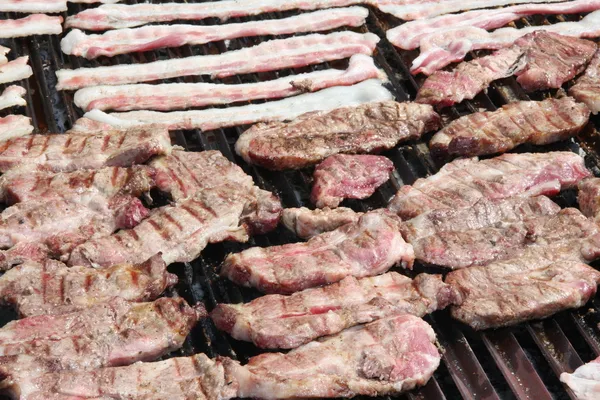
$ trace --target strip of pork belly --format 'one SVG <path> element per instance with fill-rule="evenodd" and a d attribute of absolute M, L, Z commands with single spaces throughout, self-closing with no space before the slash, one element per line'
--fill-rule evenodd
<path fill-rule="evenodd" d="M 600 395 L 600 357 L 579 367 L 572 373 L 563 372 L 560 376 L 560 380 L 570 388 L 574 392 L 577 399 L 582 400 L 596 400 Z"/>
<path fill-rule="evenodd" d="M 372 55 L 379 38 L 371 33 L 361 34 L 349 31 L 326 34 L 314 34 L 267 41 L 255 46 L 213 55 L 205 55 L 151 62 L 141 65 L 121 65 L 92 68 L 81 68 L 73 70 L 62 69 L 56 72 L 58 80 L 57 90 L 71 90 L 89 86 L 106 85 L 116 85 L 151 81 L 191 75 L 209 75 L 220 78 L 235 75 L 299 67 L 346 58 L 356 54 Z"/>
<path fill-rule="evenodd" d="M 50 16 L 43 14 L 35 14 L 24 18 L 13 20 L 9 19 L 0 21 L 0 38 L 10 38 L 23 37 L 37 35 L 54 35 L 62 33 L 62 25 L 63 19 L 59 16 Z"/>
<path fill-rule="evenodd" d="M 221 269 L 221 275 L 242 286 L 255 288 L 265 293 L 289 294 L 305 289 L 337 282 L 348 276 L 361 277 L 373 276 L 385 272 L 397 263 L 406 268 L 412 268 L 414 257 L 412 246 L 405 243 L 400 232 L 400 219 L 383 209 L 363 214 L 356 223 L 347 224 L 333 231 L 316 236 L 305 242 L 263 248 L 255 247 L 227 256 Z"/>
<path fill-rule="evenodd" d="M 13 107 L 17 107 L 26 106 L 26 101 L 23 97 L 25 96 L 26 92 L 25 88 L 19 86 L 13 85 L 8 87 L 4 90 L 0 96 L 0 110 Z"/>
<path fill-rule="evenodd" d="M 493 200 L 507 199 L 513 197 L 534 197 L 540 195 L 556 195 L 562 190 L 576 187 L 579 181 L 591 175 L 590 171 L 586 168 L 582 157 L 572 152 L 550 152 L 546 153 L 523 153 L 519 154 L 507 153 L 501 156 L 481 161 L 476 158 L 455 160 L 444 165 L 438 173 L 426 178 L 419 179 L 412 185 L 403 185 L 387 207 L 397 213 L 405 220 L 415 217 L 425 212 L 440 209 L 467 208 L 475 204 L 482 199 Z"/>
<path fill-rule="evenodd" d="M 111 57 L 120 54 L 153 50 L 164 47 L 177 47 L 185 45 L 199 45 L 207 43 L 244 37 L 267 35 L 280 35 L 297 33 L 326 31 L 345 26 L 357 27 L 363 25 L 368 14 L 368 9 L 360 7 L 352 7 L 339 9 L 323 10 L 294 16 L 282 19 L 264 20 L 213 26 L 177 25 L 150 26 L 133 29 L 121 29 L 107 32 L 100 35 L 88 35 L 77 29 L 73 30 L 62 39 L 61 48 L 65 54 L 76 55 L 91 59 L 101 56 Z"/>
<path fill-rule="evenodd" d="M 23 400 L 83 400 L 92 397 L 97 400 L 132 399 L 159 400 L 192 398 L 196 400 L 226 400 L 237 397 L 237 383 L 224 369 L 220 359 L 211 360 L 204 354 L 197 354 L 190 357 L 175 357 L 163 361 L 148 363 L 137 363 L 129 366 L 105 368 L 83 372 L 65 372 L 48 374 L 30 379 L 26 378 L 10 389 L 11 394 L 19 393 L 17 397 Z"/>
<path fill-rule="evenodd" d="M 584 74 L 578 78 L 575 84 L 569 90 L 569 95 L 573 96 L 576 100 L 586 104 L 593 114 L 597 114 L 600 110 L 600 51 L 597 51 L 594 57 L 588 66 Z"/>
<path fill-rule="evenodd" d="M 79 371 L 92 370 L 103 367 L 128 365 L 138 361 L 150 361 L 181 347 L 185 339 L 203 312 L 191 307 L 181 298 L 161 298 L 151 303 L 132 303 L 116 297 L 111 302 L 95 305 L 80 311 L 59 315 L 44 315 L 31 317 L 11 322 L 0 329 L 0 378 L 5 377 L 2 386 L 18 385 L 22 381 L 47 373 L 66 371 Z"/>
<path fill-rule="evenodd" d="M 55 172 L 70 172 L 81 169 L 96 169 L 115 166 L 126 167 L 144 162 L 154 156 L 168 154 L 171 150 L 170 138 L 167 130 L 153 125 L 148 125 L 139 128 L 86 133 L 33 135 L 27 137 L 15 138 L 0 142 L 0 171 L 5 172 L 9 169 L 17 166 L 36 165 Z"/>
<path fill-rule="evenodd" d="M 325 232 L 332 231 L 346 224 L 356 222 L 363 213 L 356 212 L 349 208 L 341 207 L 332 209 L 327 208 L 311 210 L 304 207 L 300 208 L 284 208 L 281 219 L 284 226 L 302 239 L 307 239 Z"/>
<path fill-rule="evenodd" d="M 218 328 L 227 332 L 238 340 L 250 341 L 260 348 L 294 348 L 320 337 L 335 334 L 353 326 L 404 313 L 415 315 L 419 317 L 450 305 L 460 303 L 460 296 L 456 290 L 442 282 L 441 275 L 420 274 L 413 280 L 394 271 L 377 276 L 358 279 L 349 276 L 337 283 L 320 288 L 308 289 L 296 293 L 290 296 L 274 295 L 266 295 L 246 304 L 218 304 L 210 315 Z"/>
<path fill-rule="evenodd" d="M 0 141 L 5 141 L 10 139 L 17 138 L 30 135 L 33 131 L 33 126 L 30 118 L 20 115 L 8 115 L 8 116 L 0 118 Z"/>
<path fill-rule="evenodd" d="M 28 56 L 24 56 L 0 65 L 0 84 L 12 82 L 26 79 L 33 75 L 33 72 L 31 68 L 28 64 L 29 58 Z"/>
<path fill-rule="evenodd" d="M 441 358 L 435 344 L 434 330 L 422 319 L 409 314 L 401 314 L 351 328 L 332 336 L 308 343 L 287 353 L 265 353 L 252 358 L 242 367 L 237 361 L 227 360 L 226 370 L 239 384 L 238 397 L 244 397 L 272 399 L 352 397 L 359 395 L 376 396 L 400 393 L 425 384 L 438 366 Z"/>
<path fill-rule="evenodd" d="M 165 111 L 212 105 L 228 104 L 238 102 L 262 99 L 274 99 L 288 97 L 307 92 L 313 92 L 334 86 L 349 86 L 369 79 L 380 78 L 385 78 L 385 74 L 377 69 L 371 57 L 359 54 L 352 56 L 347 70 L 329 69 L 280 78 L 275 80 L 233 85 L 225 84 L 199 83 L 178 83 L 151 85 L 147 84 L 122 85 L 114 86 L 97 86 L 80 89 L 75 93 L 74 101 L 77 106 L 86 111 L 94 109 L 123 111 L 134 110 L 158 110 Z"/>
<path fill-rule="evenodd" d="M 597 26 L 600 22 L 600 11 L 595 11 L 578 21 L 560 22 L 555 24 L 527 27 L 518 29 L 510 27 L 498 29 L 492 32 L 476 27 L 458 27 L 430 35 L 421 42 L 421 54 L 412 62 L 411 73 L 423 73 L 428 75 L 454 62 L 462 61 L 468 52 L 481 49 L 495 50 L 511 46 L 517 39 L 531 33 L 538 31 L 550 32 L 566 36 L 582 38 L 595 38 L 600 36 L 600 30 Z"/>
<path fill-rule="evenodd" d="M 90 111 L 77 121 L 73 129 L 80 132 L 88 132 L 99 127 L 125 129 L 136 126 L 142 126 L 150 123 L 165 127 L 170 130 L 189 129 L 200 129 L 205 131 L 225 127 L 250 124 L 259 122 L 292 120 L 300 115 L 316 111 L 326 111 L 342 107 L 353 106 L 371 102 L 391 100 L 393 96 L 382 84 L 380 80 L 371 79 L 351 86 L 332 87 L 313 93 L 307 93 L 281 100 L 264 103 L 233 107 L 198 110 L 165 112 L 151 111 L 136 111 L 107 114 L 99 110 Z"/>
<path fill-rule="evenodd" d="M 67 0 L 3 0 L 0 4 L 0 12 L 34 13 L 59 13 L 67 10 Z"/>
<path fill-rule="evenodd" d="M 179 20 L 201 20 L 209 18 L 217 18 L 225 20 L 235 17 L 251 16 L 265 13 L 295 10 L 314 10 L 326 8 L 341 7 L 366 3 L 365 0 L 248 0 L 241 2 L 234 0 L 225 1 L 198 3 L 194 4 L 182 3 L 143 4 L 125 5 L 105 5 L 93 9 L 89 9 L 67 18 L 65 28 L 78 28 L 86 30 L 103 30 L 129 28 L 156 22 L 167 22 Z"/>
<path fill-rule="evenodd" d="M 547 99 L 543 101 L 524 101 L 508 104 L 493 112 L 487 111 L 470 114 L 453 121 L 434 135 L 429 144 L 430 150 L 435 153 L 456 156 L 470 156 L 503 153 L 525 143 L 544 145 L 567 139 L 579 133 L 586 125 L 589 119 L 590 111 L 585 104 L 577 103 L 572 97 L 564 97 L 560 99 Z"/>
<path fill-rule="evenodd" d="M 253 126 L 241 135 L 235 145 L 236 152 L 243 157 L 246 162 L 267 168 L 277 170 L 306 167 L 318 163 L 329 156 L 341 153 L 370 153 L 392 148 L 400 141 L 419 138 L 423 133 L 439 127 L 440 117 L 431 107 L 409 102 L 382 101 L 378 102 L 373 101 L 365 104 L 351 105 L 321 112 L 302 115 L 288 123 L 272 122 Z"/>
<path fill-rule="evenodd" d="M 8 58 L 5 56 L 11 51 L 10 48 L 9 48 L 2 46 L 0 46 L 0 65 L 2 65 L 8 63 Z"/>

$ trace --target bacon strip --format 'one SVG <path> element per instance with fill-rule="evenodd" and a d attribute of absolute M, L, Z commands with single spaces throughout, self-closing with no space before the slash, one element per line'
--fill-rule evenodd
<path fill-rule="evenodd" d="M 4 0 L 0 2 L 0 12 L 38 13 L 57 13 L 67 11 L 67 0 Z"/>
<path fill-rule="evenodd" d="M 14 85 L 5 89 L 0 97 L 0 110 L 12 107 L 19 106 L 26 106 L 27 103 L 23 97 L 26 93 L 26 90 L 22 87 Z"/>
<path fill-rule="evenodd" d="M 347 70 L 340 70 L 332 69 L 285 77 L 271 81 L 234 85 L 203 83 L 184 83 L 149 85 L 145 84 L 114 86 L 104 86 L 85 88 L 77 91 L 74 97 L 75 104 L 84 110 L 89 111 L 93 109 L 126 111 L 131 110 L 160 110 L 164 111 L 219 104 L 225 104 L 260 99 L 268 99 L 288 97 L 307 92 L 313 92 L 333 86 L 349 86 L 365 80 L 385 76 L 375 66 L 371 57 L 363 55 L 355 55 L 351 59 Z"/>
<path fill-rule="evenodd" d="M 257 123 L 258 122 L 291 120 L 304 113 L 315 111 L 324 111 L 346 106 L 351 106 L 369 102 L 389 100 L 393 98 L 392 94 L 381 85 L 381 81 L 372 79 L 349 87 L 333 87 L 314 93 L 309 93 L 282 100 L 272 102 L 220 109 L 210 109 L 172 112 L 140 111 L 107 114 L 99 110 L 94 110 L 85 114 L 84 118 L 77 121 L 73 129 L 76 132 L 86 132 L 114 127 L 124 128 L 148 124 L 156 124 L 167 127 L 171 130 L 186 129 L 200 129 L 205 131 L 224 127 Z"/>
<path fill-rule="evenodd" d="M 77 89 L 88 86 L 124 84 L 159 80 L 182 76 L 209 74 L 220 78 L 240 74 L 259 72 L 298 67 L 349 57 L 355 54 L 372 54 L 380 38 L 371 33 L 362 34 L 346 31 L 324 35 L 318 34 L 268 41 L 252 47 L 216 55 L 197 56 L 178 59 L 163 60 L 140 65 L 122 65 L 94 68 L 82 68 L 74 70 L 57 70 L 58 83 L 56 87 L 60 90 Z"/>
<path fill-rule="evenodd" d="M 10 49 L 6 47 L 2 46 L 0 46 L 0 65 L 2 65 L 8 63 L 8 60 L 6 56 L 10 51 Z"/>
<path fill-rule="evenodd" d="M 421 54 L 413 62 L 411 69 L 412 74 L 423 73 L 429 75 L 451 63 L 462 61 L 469 51 L 481 49 L 498 49 L 510 46 L 517 39 L 531 32 L 541 30 L 579 38 L 595 38 L 600 36 L 600 9 L 588 15 L 578 22 L 565 22 L 549 25 L 533 26 L 520 29 L 509 27 L 498 29 L 492 32 L 488 32 L 484 29 L 473 27 L 462 27 L 428 36 L 426 46 L 421 45 Z"/>
<path fill-rule="evenodd" d="M 224 20 L 234 17 L 248 16 L 271 12 L 277 12 L 297 9 L 302 10 L 312 10 L 370 3 L 370 1 L 362 0 L 248 0 L 241 1 L 236 0 L 220 1 L 190 4 L 186 3 L 177 3 L 118 5 L 104 5 L 93 9 L 89 9 L 67 18 L 65 27 L 89 30 L 102 30 L 128 28 L 139 26 L 154 22 L 166 22 L 178 20 L 202 20 L 208 18 L 217 18 Z"/>
<path fill-rule="evenodd" d="M 0 141 L 4 141 L 9 139 L 28 135 L 33 132 L 33 127 L 30 118 L 20 115 L 10 115 L 0 119 Z"/>
<path fill-rule="evenodd" d="M 7 63 L 0 65 L 0 83 L 6 83 L 26 79 L 33 75 L 33 72 L 31 68 L 28 64 L 29 56 L 24 56 L 16 59 Z"/>
<path fill-rule="evenodd" d="M 223 40 L 227 40 L 243 37 L 266 35 L 276 35 L 296 33 L 325 31 L 345 26 L 351 26 L 355 27 L 363 25 L 368 14 L 368 9 L 360 7 L 350 7 L 341 9 L 323 10 L 282 19 L 255 21 L 222 25 L 201 26 L 193 25 L 168 25 L 150 26 L 134 29 L 125 29 L 110 31 L 100 35 L 88 35 L 77 29 L 70 32 L 61 42 L 61 48 L 64 53 L 80 56 L 91 59 L 101 56 L 106 56 L 110 57 L 115 55 L 141 51 L 148 51 L 164 47 L 176 47 L 186 45 L 196 45 Z"/>
<path fill-rule="evenodd" d="M 0 20 L 0 38 L 12 38 L 46 34 L 50 35 L 62 33 L 62 25 L 63 19 L 59 16 L 50 16 L 43 14 L 34 14 L 21 19 L 11 20 Z"/>

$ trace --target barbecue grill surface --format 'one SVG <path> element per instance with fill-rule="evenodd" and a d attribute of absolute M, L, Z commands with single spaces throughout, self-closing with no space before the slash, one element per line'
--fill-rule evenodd
<path fill-rule="evenodd" d="M 451 319 L 447 311 L 439 311 L 425 318 L 435 328 L 443 355 L 443 362 L 427 385 L 400 397 L 406 399 L 567 399 L 575 397 L 559 381 L 560 372 L 571 372 L 583 363 L 600 356 L 600 338 L 596 327 L 600 320 L 600 299 L 596 298 L 583 308 L 558 314 L 544 321 L 521 324 L 515 327 L 478 333 Z M 257 44 L 274 37 L 250 38 L 163 50 L 89 61 L 82 58 L 65 56 L 60 50 L 60 36 L 38 36 L 12 40 L 0 40 L 0 44 L 11 48 L 10 59 L 28 54 L 35 73 L 31 80 L 19 83 L 27 89 L 27 115 L 32 118 L 37 133 L 67 131 L 82 114 L 73 104 L 73 92 L 56 92 L 56 69 L 148 62 L 162 59 L 217 53 Z M 269 235 L 256 236 L 246 244 L 226 243 L 209 245 L 198 259 L 190 263 L 173 265 L 168 269 L 179 276 L 179 285 L 168 291 L 167 296 L 183 296 L 189 303 L 204 302 L 210 312 L 218 302 L 237 302 L 248 301 L 260 295 L 257 291 L 241 288 L 217 277 L 219 265 L 227 253 L 239 251 L 252 246 L 268 246 L 297 241 L 295 236 L 281 226 Z M 217 130 L 203 133 L 197 130 L 172 132 L 173 143 L 192 151 L 219 150 L 253 176 L 258 185 L 279 195 L 285 207 L 309 206 L 312 170 L 272 172 L 248 165 L 233 152 L 233 144 L 246 127 Z M 396 165 L 394 177 L 366 201 L 345 201 L 342 205 L 361 211 L 383 207 L 400 186 L 437 171 L 445 161 L 431 158 L 426 144 L 430 134 L 416 142 L 410 142 L 385 153 Z M 407 70 L 419 51 L 397 52 L 385 38 L 385 30 L 401 22 L 372 9 L 367 25 L 355 30 L 362 32 L 371 31 L 382 37 L 374 59 L 390 78 L 389 87 L 399 101 L 413 99 L 424 77 L 411 77 Z M 209 319 L 204 319 L 194 329 L 182 348 L 169 356 L 186 356 L 202 351 L 209 356 L 224 355 L 244 361 L 261 352 L 250 344 L 236 341 L 217 330 Z M 493 110 L 512 100 L 541 99 L 555 93 L 545 92 L 527 96 L 513 78 L 493 83 L 487 94 L 481 93 L 474 100 L 442 111 L 445 122 L 481 109 Z M 586 165 L 600 177 L 599 140 L 595 127 L 600 129 L 600 117 L 592 117 L 592 126 L 573 141 L 543 147 L 521 146 L 514 151 L 570 150 L 586 155 Z M 169 80 L 164 82 L 212 82 L 233 84 L 266 80 L 332 66 L 342 68 L 346 62 L 337 62 L 305 68 L 239 76 L 218 80 L 211 80 L 205 77 L 189 77 Z M 516 21 L 516 26 L 539 25 L 581 18 L 576 16 L 533 17 Z M 297 13 L 287 12 L 247 18 L 234 18 L 230 22 L 286 17 Z M 575 192 L 566 192 L 557 199 L 562 206 L 576 206 Z M 0 326 L 15 318 L 15 313 L 0 308 Z M 423 272 L 441 272 L 433 268 L 416 264 L 412 274 Z M 83 10 L 86 6 L 69 4 L 69 16 Z M 154 205 L 159 205 L 167 200 L 156 194 Z M 218 24 L 217 20 L 205 20 L 197 24 Z M 18 14 L 4 14 L 1 18 L 16 18 Z M 23 110 L 5 110 L 2 115 L 19 112 Z"/>

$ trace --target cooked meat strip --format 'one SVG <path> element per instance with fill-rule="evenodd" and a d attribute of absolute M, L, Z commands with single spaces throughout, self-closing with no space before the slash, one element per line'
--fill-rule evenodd
<path fill-rule="evenodd" d="M 345 198 L 358 199 L 363 199 L 372 195 L 378 187 L 389 180 L 390 173 L 395 169 L 393 163 L 387 157 L 372 155 L 355 155 L 337 154 L 327 158 L 316 167 L 313 176 L 314 181 L 310 200 L 319 208 L 330 207 L 335 209 Z"/>
<path fill-rule="evenodd" d="M 358 213 L 349 208 L 341 207 L 333 209 L 326 208 L 312 210 L 304 207 L 300 208 L 284 208 L 281 219 L 284 226 L 296 234 L 299 238 L 307 239 L 325 232 L 332 231 L 346 224 L 356 222 L 363 213 Z"/>
<path fill-rule="evenodd" d="M 28 64 L 29 56 L 23 56 L 11 61 L 9 61 L 0 65 L 0 84 L 23 80 L 27 79 L 33 75 L 33 70 Z M 2 8 L 0 5 L 0 10 Z"/>
<path fill-rule="evenodd" d="M 598 221 L 600 217 L 600 178 L 589 178 L 580 182 L 578 186 L 579 189 L 578 198 L 579 207 L 584 215 Z"/>
<path fill-rule="evenodd" d="M 238 397 L 247 397 L 269 399 L 350 397 L 358 395 L 376 396 L 400 393 L 425 384 L 438 366 L 441 358 L 435 344 L 434 330 L 423 319 L 407 314 L 402 314 L 351 328 L 332 336 L 306 344 L 285 354 L 279 353 L 265 353 L 252 358 L 243 366 L 232 360 L 228 360 L 224 367 L 239 384 Z"/>
<path fill-rule="evenodd" d="M 598 50 L 584 73 L 569 90 L 569 94 L 579 101 L 585 103 L 594 115 L 600 111 L 600 52 Z M 598 14 L 600 20 L 600 11 Z"/>
<path fill-rule="evenodd" d="M 452 122 L 443 129 L 434 135 L 429 144 L 430 149 L 434 152 L 448 154 L 454 156 L 469 156 L 482 155 L 506 152 L 521 144 L 530 143 L 537 145 L 543 145 L 567 139 L 581 131 L 588 122 L 590 111 L 585 104 L 577 103 L 570 97 L 564 97 L 560 99 L 548 99 L 540 102 L 532 101 L 525 101 L 508 104 L 493 112 L 480 112 L 464 116 Z"/>
<path fill-rule="evenodd" d="M 249 341 L 262 348 L 294 348 L 322 336 L 331 335 L 353 326 L 404 313 L 421 316 L 452 304 L 460 304 L 460 297 L 457 291 L 442 282 L 441 275 L 420 274 L 414 280 L 393 271 L 382 275 L 358 279 L 350 276 L 337 283 L 320 288 L 308 289 L 296 293 L 290 296 L 274 295 L 266 295 L 246 304 L 218 304 L 211 316 L 217 327 L 231 334 L 235 339 Z"/>
<path fill-rule="evenodd" d="M 417 96 L 416 102 L 436 105 L 443 107 L 458 103 L 465 99 L 470 99 L 483 90 L 494 80 L 516 75 L 517 80 L 526 91 L 534 91 L 561 87 L 563 83 L 572 79 L 585 69 L 596 50 L 597 46 L 594 42 L 543 31 L 535 31 L 517 39 L 511 47 L 499 50 L 491 55 L 461 63 L 452 71 L 437 71 L 428 78 L 421 87 Z"/>
<path fill-rule="evenodd" d="M 564 383 L 574 392 L 577 399 L 582 400 L 596 400 L 600 395 L 600 387 L 599 383 L 600 371 L 600 357 L 579 367 L 572 373 L 563 372 L 560 376 L 560 380 Z"/>
<path fill-rule="evenodd" d="M 15 138 L 17 138 L 30 135 L 33 131 L 33 126 L 30 118 L 22 115 L 9 115 L 5 117 L 0 117 L 0 142 Z"/>
<path fill-rule="evenodd" d="M 37 135 L 12 139 L 0 143 L 0 171 L 4 172 L 13 167 L 29 164 L 39 165 L 50 171 L 59 172 L 70 172 L 82 169 L 97 169 L 109 166 L 116 166 L 127 167 L 133 164 L 142 163 L 156 155 L 168 154 L 171 149 L 170 137 L 167 130 L 150 125 L 140 128 L 89 133 Z"/>
<path fill-rule="evenodd" d="M 11 49 L 3 46 L 0 46 L 0 65 L 3 65 L 9 62 L 6 55 L 11 51 Z"/>
<path fill-rule="evenodd" d="M 67 11 L 67 0 L 3 0 L 0 4 L 0 12 L 34 13 L 57 13 Z"/>
<path fill-rule="evenodd" d="M 404 242 L 400 233 L 400 220 L 394 215 L 384 210 L 379 210 L 366 213 L 355 223 L 345 225 L 333 231 L 316 236 L 305 242 L 263 248 L 255 247 L 227 256 L 221 270 L 221 275 L 242 286 L 254 287 L 263 292 L 270 293 L 290 294 L 304 289 L 337 282 L 348 276 L 361 277 L 372 276 L 385 272 L 395 264 L 400 264 L 404 267 L 411 268 L 414 258 L 412 247 Z"/>
<path fill-rule="evenodd" d="M 190 399 L 199 400 L 226 400 L 237 397 L 237 384 L 233 378 L 227 374 L 220 359 L 211 360 L 204 354 L 197 354 L 190 357 L 175 357 L 163 361 L 148 363 L 138 363 L 124 367 L 112 367 L 83 372 L 65 372 L 48 374 L 24 380 L 10 389 L 13 394 L 18 393 L 20 400 L 80 400 L 93 398 L 97 400 L 163 400 L 167 399 L 176 400 Z"/>
<path fill-rule="evenodd" d="M 19 19 L 7 19 L 0 21 L 0 38 L 12 38 L 39 35 L 56 35 L 62 33 L 62 25 L 63 19 L 59 16 L 50 16 L 43 14 L 35 14 Z"/>
<path fill-rule="evenodd" d="M 52 260 L 45 260 L 41 262 L 28 262 L 12 269 L 0 277 L 0 303 L 13 305 L 21 317 L 49 314 L 61 314 L 73 312 L 100 303 L 106 303 L 114 297 L 119 297 L 129 301 L 138 302 L 154 300 L 167 288 L 177 283 L 177 276 L 167 272 L 166 265 L 159 254 L 138 265 L 117 265 L 101 270 L 84 267 L 68 267 L 62 263 Z"/>
<path fill-rule="evenodd" d="M 4 90 L 0 96 L 0 110 L 13 107 L 20 107 L 28 105 L 23 97 L 26 95 L 26 89 L 20 86 L 13 85 L 8 87 Z"/>
<path fill-rule="evenodd" d="M 4 377 L 3 386 L 17 385 L 21 382 L 43 374 L 52 372 L 93 370 L 101 367 L 127 365 L 135 362 L 152 360 L 179 348 L 200 316 L 200 311 L 190 307 L 183 299 L 161 298 L 151 303 L 131 303 L 116 297 L 108 303 L 99 304 L 77 312 L 59 315 L 46 315 L 31 317 L 11 322 L 0 329 L 0 377 Z"/>
<path fill-rule="evenodd" d="M 236 151 L 246 162 L 277 170 L 306 167 L 317 163 L 329 156 L 340 153 L 368 153 L 394 148 L 400 141 L 418 138 L 425 132 L 439 128 L 440 118 L 429 106 L 406 102 L 383 101 L 335 109 L 331 111 L 301 115 L 291 122 L 287 123 L 274 122 L 256 125 L 243 133 L 236 143 Z"/>
<path fill-rule="evenodd" d="M 49 256 L 50 250 L 46 244 L 35 242 L 21 242 L 7 250 L 0 250 L 0 271 L 6 271 L 17 265 L 23 264 L 28 261 L 33 262 L 44 262 Z"/>
<path fill-rule="evenodd" d="M 573 152 L 550 152 L 546 153 L 528 153 L 514 154 L 508 153 L 501 156 L 480 161 L 476 158 L 455 160 L 443 166 L 438 173 L 427 178 L 419 179 L 412 185 L 403 185 L 387 207 L 406 220 L 432 210 L 470 207 L 481 199 L 498 200 L 514 197 L 532 197 L 540 195 L 555 195 L 564 189 L 573 188 L 583 179 L 591 175 L 590 171 L 586 169 L 583 158 Z"/>

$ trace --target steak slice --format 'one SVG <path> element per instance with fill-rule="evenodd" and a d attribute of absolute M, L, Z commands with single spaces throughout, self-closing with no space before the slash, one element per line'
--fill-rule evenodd
<path fill-rule="evenodd" d="M 12 393 L 22 400 L 63 400 L 88 399 L 92 397 L 97 400 L 122 399 L 134 399 L 155 400 L 192 398 L 196 400 L 226 400 L 237 396 L 237 383 L 225 371 L 221 360 L 211 360 L 204 354 L 197 354 L 190 357 L 177 357 L 150 363 L 137 363 L 129 366 L 105 368 L 82 372 L 76 371 L 45 374 L 41 376 L 26 378 L 10 389 Z"/>
<path fill-rule="evenodd" d="M 599 383 L 600 379 L 600 357 L 592 361 L 579 367 L 572 373 L 563 372 L 560 376 L 560 380 L 564 383 L 574 392 L 577 399 L 582 400 L 594 400 L 599 398 L 600 394 L 600 387 Z"/>
<path fill-rule="evenodd" d="M 579 207 L 584 215 L 598 221 L 600 216 L 600 178 L 589 178 L 580 182 L 578 186 L 579 189 L 578 198 Z"/>
<path fill-rule="evenodd" d="M 54 172 L 70 172 L 82 169 L 98 169 L 111 166 L 128 167 L 134 164 L 142 164 L 153 156 L 168 154 L 171 150 L 170 138 L 167 130 L 153 125 L 146 125 L 145 127 L 82 134 L 82 133 L 34 135 L 6 140 L 0 143 L 0 172 L 4 172 L 13 167 L 25 165 L 37 165 Z"/>
<path fill-rule="evenodd" d="M 11 322 L 0 329 L 0 376 L 5 378 L 1 384 L 5 387 L 17 384 L 38 375 L 54 372 L 91 370 L 106 366 L 127 365 L 138 361 L 151 360 L 179 348 L 199 317 L 199 311 L 192 308 L 182 299 L 161 298 L 151 303 L 130 303 L 118 297 L 109 302 L 97 305 L 77 312 L 59 315 L 45 315 L 31 317 Z"/>
<path fill-rule="evenodd" d="M 403 185 L 387 207 L 406 220 L 418 216 L 424 212 L 439 209 L 450 209 L 470 207 L 481 199 L 498 200 L 513 197 L 531 197 L 541 195 L 555 195 L 562 190 L 575 187 L 579 181 L 591 175 L 586 168 L 582 157 L 572 152 L 550 152 L 546 153 L 529 153 L 513 154 L 509 153 L 493 158 L 480 161 L 476 158 L 455 160 L 443 166 L 437 174 L 418 180 L 412 185 Z"/>
<path fill-rule="evenodd" d="M 399 103 L 392 101 L 368 103 L 352 107 L 344 107 L 325 112 L 312 112 L 304 114 L 289 122 L 273 122 L 256 124 L 241 135 L 236 143 L 236 151 L 246 162 L 274 170 L 294 169 L 307 167 L 318 163 L 329 156 L 340 153 L 369 153 L 393 148 L 401 141 L 419 138 L 424 133 L 438 128 L 440 124 L 440 116 L 429 106 L 407 102 Z"/>
<path fill-rule="evenodd" d="M 266 293 L 290 294 L 305 289 L 337 282 L 348 276 L 360 277 L 373 276 L 385 272 L 394 265 L 399 263 L 406 268 L 411 268 L 414 260 L 413 248 L 403 241 L 400 231 L 400 219 L 384 209 L 366 213 L 355 223 L 345 225 L 333 231 L 316 236 L 305 242 L 263 248 L 254 247 L 226 257 L 221 270 L 221 275 L 242 286 L 255 288 Z"/>
<path fill-rule="evenodd" d="M 350 397 L 358 395 L 376 396 L 400 393 L 425 384 L 438 366 L 441 358 L 435 344 L 435 334 L 432 328 L 420 318 L 407 314 L 402 314 L 354 327 L 332 336 L 306 344 L 287 353 L 267 353 L 252 357 L 245 366 L 228 359 L 224 369 L 239 382 L 238 397 L 246 397 L 270 399 Z"/>
<path fill-rule="evenodd" d="M 140 302 L 154 300 L 167 288 L 177 283 L 177 276 L 167 272 L 166 265 L 160 255 L 156 255 L 140 265 L 118 265 L 102 270 L 98 270 L 85 267 L 69 267 L 57 261 L 47 260 L 38 263 L 28 262 L 9 271 L 0 277 L 0 303 L 14 305 L 20 316 L 25 317 L 47 314 L 61 314 L 73 312 L 100 303 L 104 303 L 116 296 L 132 302 Z"/>
<path fill-rule="evenodd" d="M 393 164 L 387 157 L 372 155 L 355 155 L 337 154 L 327 158 L 316 167 L 314 173 L 314 181 L 310 200 L 319 208 L 329 207 L 334 208 L 338 206 L 342 200 L 347 198 L 356 199 L 364 199 L 370 197 L 376 189 L 388 180 L 390 173 L 395 169 Z"/>
<path fill-rule="evenodd" d="M 296 234 L 299 238 L 307 239 L 325 232 L 329 232 L 349 223 L 356 222 L 363 213 L 358 213 L 349 208 L 341 207 L 332 209 L 327 208 L 311 210 L 307 208 L 304 207 L 300 208 L 283 208 L 282 219 L 284 226 Z"/>
<path fill-rule="evenodd" d="M 420 274 L 414 280 L 393 271 L 377 276 L 358 279 L 351 277 L 347 277 L 337 283 L 320 288 L 306 289 L 290 296 L 274 295 L 266 295 L 246 304 L 218 304 L 211 314 L 216 326 L 232 335 L 235 339 L 249 341 L 262 348 L 294 348 L 322 336 L 331 335 L 353 326 L 404 313 L 415 315 L 419 317 L 450 305 L 460 303 L 460 297 L 457 291 L 442 282 L 441 275 Z"/>
<path fill-rule="evenodd" d="M 590 111 L 584 104 L 578 103 L 571 97 L 564 97 L 560 99 L 548 99 L 540 102 L 532 101 L 525 101 L 507 104 L 500 109 L 492 112 L 480 112 L 464 116 L 452 122 L 442 130 L 435 134 L 429 144 L 430 149 L 436 153 L 441 153 L 457 156 L 469 156 L 482 155 L 506 152 L 521 144 L 530 143 L 537 145 L 543 145 L 567 139 L 579 132 L 588 122 Z"/>
<path fill-rule="evenodd" d="M 600 110 L 600 51 L 597 51 L 584 73 L 569 90 L 569 95 L 573 97 L 577 100 L 586 104 L 593 114 L 597 114 Z"/>

